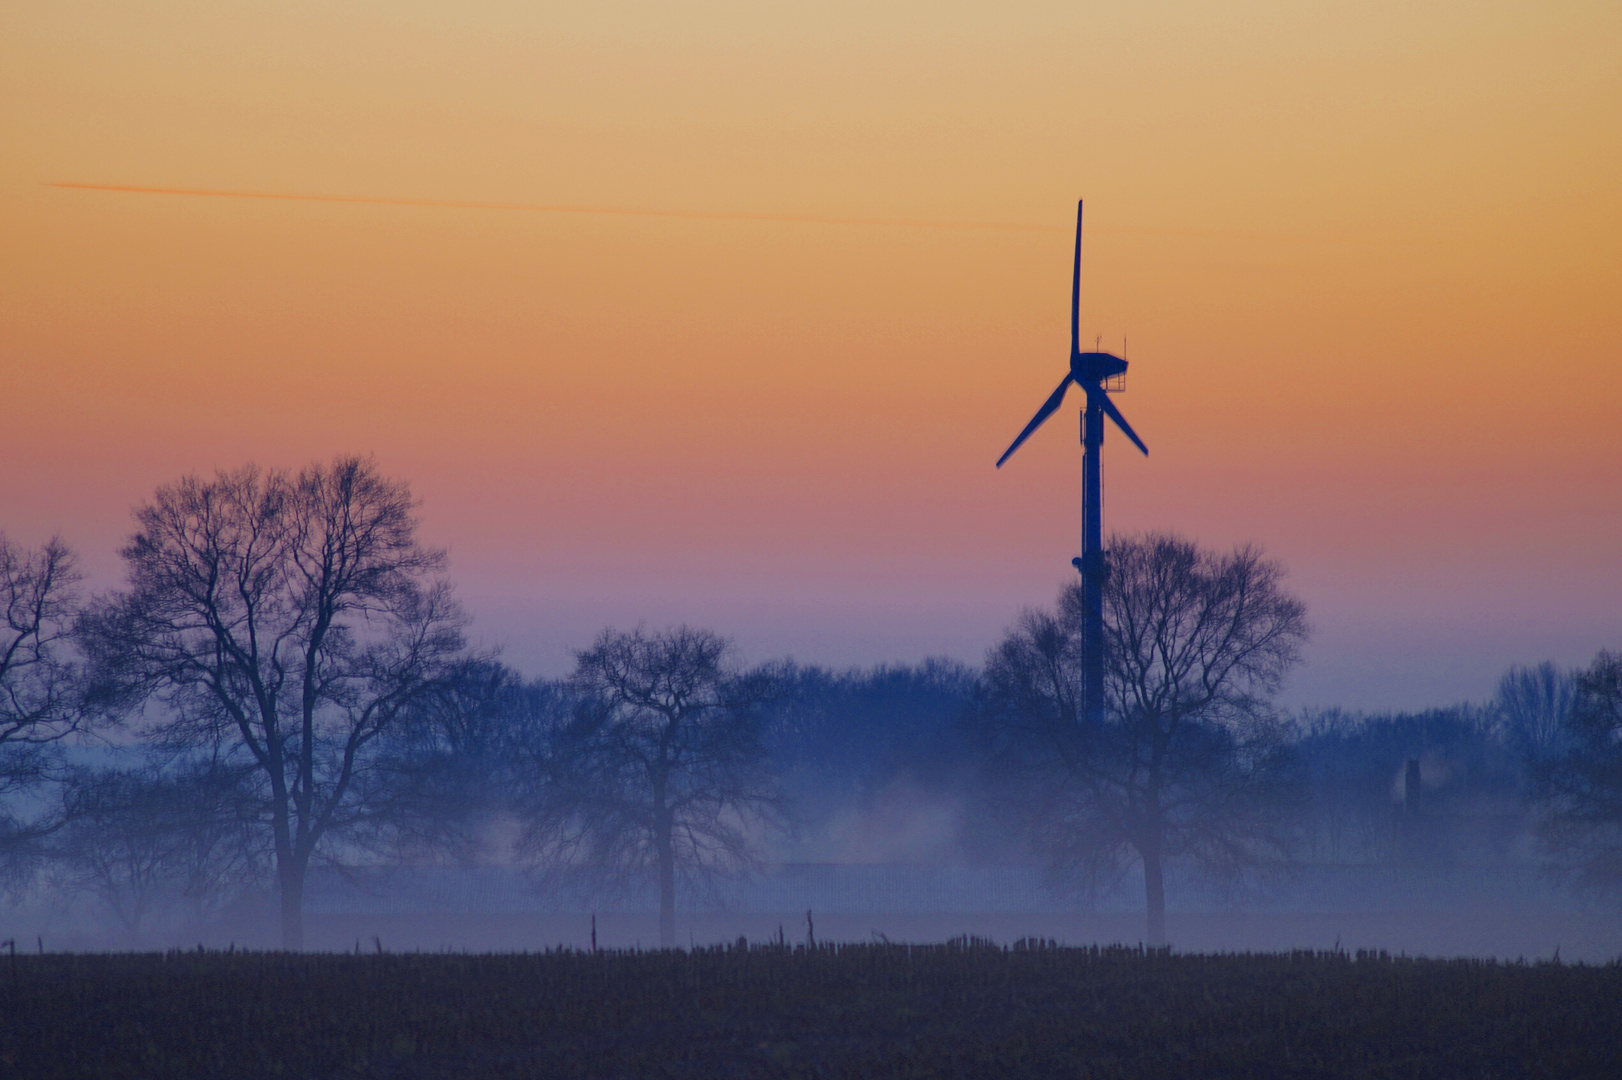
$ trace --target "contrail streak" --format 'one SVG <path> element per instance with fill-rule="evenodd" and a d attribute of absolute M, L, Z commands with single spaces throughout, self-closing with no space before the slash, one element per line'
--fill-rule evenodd
<path fill-rule="evenodd" d="M 992 230 L 1030 232 L 1064 232 L 1052 226 L 1007 222 L 981 222 L 910 219 L 840 217 L 765 213 L 691 211 L 602 206 L 442 200 L 350 195 L 337 195 L 162 187 L 65 181 L 45 183 L 44 187 L 103 192 L 219 198 L 386 205 L 437 208 L 526 211 L 552 213 L 597 214 L 704 220 L 752 221 L 852 226 L 882 226 L 918 228 Z"/>

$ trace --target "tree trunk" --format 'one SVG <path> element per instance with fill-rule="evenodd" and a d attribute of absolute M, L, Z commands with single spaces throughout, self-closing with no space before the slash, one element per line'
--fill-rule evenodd
<path fill-rule="evenodd" d="M 282 942 L 283 948 L 289 950 L 302 950 L 304 943 L 302 901 L 304 884 L 304 875 L 301 869 L 296 871 L 289 867 L 284 867 L 279 875 Z"/>
<path fill-rule="evenodd" d="M 1147 926 L 1147 945 L 1158 948 L 1165 946 L 1165 902 L 1163 868 L 1163 859 L 1158 835 L 1150 839 L 1140 847 L 1140 854 L 1143 864 L 1146 898 Z"/>
<path fill-rule="evenodd" d="M 675 944 L 675 922 L 674 918 L 675 898 L 675 862 L 673 848 L 672 825 L 667 815 L 658 821 L 655 840 L 657 848 L 660 900 L 660 943 L 662 948 L 672 948 Z"/>

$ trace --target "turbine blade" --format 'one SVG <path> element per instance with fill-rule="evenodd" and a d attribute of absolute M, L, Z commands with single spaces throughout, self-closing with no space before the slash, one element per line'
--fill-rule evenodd
<path fill-rule="evenodd" d="M 1068 373 L 1055 390 L 1039 409 L 1033 418 L 1016 438 L 995 464 L 998 469 L 1018 447 L 1060 406 L 1068 387 L 1073 380 Z"/>
<path fill-rule="evenodd" d="M 1144 455 L 1148 455 L 1147 447 L 1131 427 L 1119 410 L 1115 407 L 1106 394 L 1100 389 L 1097 393 L 1102 408 L 1116 424 L 1141 451 Z"/>
<path fill-rule="evenodd" d="M 1071 314 L 1071 357 L 1079 353 L 1079 289 L 1080 257 L 1082 233 L 1082 216 L 1083 202 L 1078 199 L 1078 207 L 1073 266 L 1073 280 Z"/>

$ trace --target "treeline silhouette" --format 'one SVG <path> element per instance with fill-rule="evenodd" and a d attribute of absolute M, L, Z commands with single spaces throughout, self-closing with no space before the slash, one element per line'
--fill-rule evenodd
<path fill-rule="evenodd" d="M 659 898 L 661 943 L 672 944 L 678 894 L 781 861 L 1042 864 L 1054 889 L 1084 897 L 1141 874 L 1149 943 L 1163 943 L 1167 870 L 1223 881 L 1304 864 L 1403 868 L 1535 864 L 1581 888 L 1615 889 L 1622 881 L 1622 662 L 1604 651 L 1583 671 L 1546 664 L 1506 672 L 1494 701 L 1411 714 L 1281 713 L 1271 700 L 1309 637 L 1304 607 L 1286 588 L 1283 568 L 1254 546 L 1218 553 L 1174 535 L 1113 538 L 1106 605 L 1105 721 L 1088 723 L 1079 588 L 1064 589 L 1053 609 L 1022 612 L 978 669 L 948 660 L 840 671 L 782 661 L 745 665 L 731 640 L 702 628 L 606 630 L 579 650 L 567 678 L 532 680 L 467 644 L 441 552 L 420 543 L 410 490 L 365 459 L 345 458 L 293 472 L 247 468 L 167 484 L 136 510 L 122 589 L 86 597 L 70 548 L 56 538 L 33 550 L 0 539 L 0 857 L 12 898 L 98 905 L 135 942 L 159 912 L 203 918 L 247 897 L 273 896 L 284 946 L 301 948 L 311 867 L 504 864 L 600 893 L 652 884 Z"/>

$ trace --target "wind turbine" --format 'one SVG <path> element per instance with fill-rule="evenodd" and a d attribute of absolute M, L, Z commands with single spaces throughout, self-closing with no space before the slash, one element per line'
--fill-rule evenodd
<path fill-rule="evenodd" d="M 1069 372 L 995 464 L 999 468 L 1060 406 L 1072 382 L 1086 393 L 1086 404 L 1082 414 L 1083 475 L 1082 556 L 1071 560 L 1082 576 L 1084 600 L 1083 648 L 1085 685 L 1084 710 L 1088 722 L 1095 727 L 1102 723 L 1104 650 L 1103 613 L 1103 590 L 1109 573 L 1102 542 L 1102 482 L 1101 455 L 1106 414 L 1146 456 L 1149 450 L 1107 395 L 1106 380 L 1126 373 L 1127 360 L 1101 351 L 1082 352 L 1079 348 L 1079 286 L 1082 227 L 1082 202 L 1078 201 L 1071 303 Z"/>

